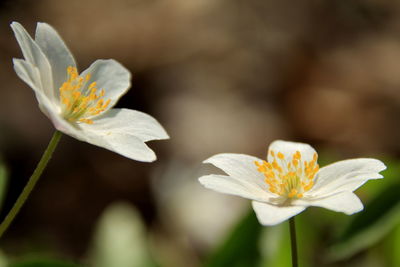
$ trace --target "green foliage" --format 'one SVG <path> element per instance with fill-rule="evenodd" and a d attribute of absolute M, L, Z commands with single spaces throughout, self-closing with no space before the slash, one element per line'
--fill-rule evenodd
<path fill-rule="evenodd" d="M 385 179 L 374 181 L 370 181 L 364 185 L 356 192 L 365 204 L 365 210 L 352 216 L 348 216 L 319 208 L 311 208 L 296 217 L 299 258 L 299 263 L 301 267 L 318 266 L 344 267 L 353 266 L 400 266 L 400 178 L 400 164 L 396 162 L 388 163 L 388 170 L 383 173 Z M 287 222 L 271 227 L 263 227 L 259 223 L 252 209 L 232 229 L 225 240 L 211 253 L 204 263 L 203 267 L 285 267 L 291 265 L 291 258 L 289 228 Z M 139 215 L 131 205 L 123 203 L 118 203 L 110 206 L 101 217 L 92 244 L 88 258 L 89 265 L 98 267 L 105 266 L 131 267 L 135 266 L 148 267 L 158 266 L 153 259 L 147 236 L 145 227 Z M 73 263 L 41 259 L 35 260 L 16 261 L 6 267 L 83 267 Z M 4 193 L 7 179 L 5 168 L 0 163 L 0 198 Z"/>
<path fill-rule="evenodd" d="M 5 165 L 0 161 L 0 208 L 2 204 L 5 197 L 7 187 L 8 177 L 8 173 Z"/>
<path fill-rule="evenodd" d="M 391 266 L 400 266 L 400 225 L 396 227 L 395 231 L 393 231 L 392 240 L 390 240 L 388 248 L 390 255 Z"/>
<path fill-rule="evenodd" d="M 152 267 L 156 266 L 151 257 L 148 245 L 145 227 L 138 213 L 134 207 L 128 203 L 114 203 L 105 210 L 99 221 L 90 253 L 91 265 L 98 267 L 108 267 L 112 266 L 125 267 Z"/>
<path fill-rule="evenodd" d="M 252 209 L 234 228 L 233 230 L 226 240 L 216 250 L 206 262 L 203 266 L 208 267 L 243 267 L 256 266 L 259 264 L 261 255 L 258 246 L 261 235 L 262 227 L 259 223 Z"/>
<path fill-rule="evenodd" d="M 382 188 L 370 202 L 365 205 L 365 210 L 353 216 L 351 221 L 341 234 L 336 243 L 331 249 L 328 257 L 333 260 L 342 260 L 348 258 L 357 253 L 369 247 L 383 239 L 389 233 L 394 230 L 396 226 L 400 225 L 400 200 L 399 196 L 400 188 L 400 183 L 394 183 L 398 177 L 398 173 L 394 172 L 395 168 L 391 170 L 389 166 L 389 171 L 385 171 L 385 179 L 381 180 L 383 183 L 386 179 L 386 187 Z"/>
<path fill-rule="evenodd" d="M 84 267 L 81 265 L 77 265 L 73 263 L 64 262 L 60 261 L 46 260 L 24 260 L 26 261 L 22 261 L 10 264 L 9 267 Z"/>
<path fill-rule="evenodd" d="M 273 266 L 276 267 L 282 267 L 291 266 L 291 255 L 290 238 L 288 222 L 285 222 L 278 225 L 270 227 L 265 227 L 263 231 L 262 242 L 260 243 L 263 256 L 263 262 L 262 266 L 265 267 Z"/>

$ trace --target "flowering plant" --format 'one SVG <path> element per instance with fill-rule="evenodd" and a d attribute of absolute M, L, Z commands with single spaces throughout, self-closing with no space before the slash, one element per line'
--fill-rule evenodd
<path fill-rule="evenodd" d="M 79 140 L 87 142 L 110 150 L 129 158 L 141 161 L 154 161 L 156 157 L 155 153 L 144 143 L 151 140 L 169 139 L 168 135 L 161 125 L 150 115 L 134 110 L 112 108 L 121 96 L 126 93 L 130 86 L 131 75 L 129 71 L 119 63 L 113 59 L 95 61 L 89 68 L 79 74 L 76 65 L 74 58 L 57 32 L 50 25 L 38 22 L 34 41 L 20 23 L 14 22 L 11 25 L 22 51 L 24 59 L 14 59 L 14 68 L 19 77 L 33 89 L 42 111 L 52 122 L 56 129 Z"/>
<path fill-rule="evenodd" d="M 200 177 L 198 181 L 206 187 L 224 193 L 236 195 L 253 200 L 252 205 L 261 224 L 266 225 L 273 225 L 278 224 L 303 211 L 310 206 L 317 206 L 344 213 L 349 215 L 360 211 L 364 208 L 360 200 L 353 192 L 368 180 L 383 178 L 380 172 L 387 168 L 382 162 L 376 159 L 366 158 L 352 159 L 340 161 L 321 168 L 317 163 L 318 156 L 315 150 L 308 144 L 290 142 L 277 140 L 269 146 L 267 161 L 243 154 L 218 154 L 204 161 L 204 163 L 210 163 L 223 170 L 229 175 L 219 175 L 213 174 Z"/>

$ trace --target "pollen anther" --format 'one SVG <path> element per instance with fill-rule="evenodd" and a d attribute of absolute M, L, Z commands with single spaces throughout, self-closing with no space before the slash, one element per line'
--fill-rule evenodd
<path fill-rule="evenodd" d="M 93 124 L 93 120 L 90 118 L 99 114 L 106 110 L 110 103 L 111 99 L 104 99 L 105 91 L 103 88 L 98 93 L 97 82 L 92 82 L 87 87 L 87 83 L 90 79 L 92 75 L 88 74 L 83 77 L 79 76 L 76 67 L 69 66 L 67 69 L 68 78 L 59 89 L 60 93 L 60 101 L 63 107 L 62 113 L 65 119 L 71 122 Z"/>
<path fill-rule="evenodd" d="M 265 182 L 268 186 L 268 188 L 271 193 L 291 199 L 296 198 L 302 198 L 305 192 L 309 191 L 314 186 L 314 178 L 319 169 L 319 165 L 317 163 L 318 156 L 316 152 L 310 161 L 303 160 L 301 153 L 297 151 L 291 155 L 287 155 L 281 152 L 277 152 L 270 150 L 269 153 L 272 158 L 272 162 L 268 162 L 264 160 L 261 162 L 254 161 L 258 171 L 264 174 Z"/>

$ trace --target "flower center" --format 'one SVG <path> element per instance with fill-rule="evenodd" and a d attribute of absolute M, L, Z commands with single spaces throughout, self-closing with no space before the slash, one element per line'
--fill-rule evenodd
<path fill-rule="evenodd" d="M 289 198 L 303 198 L 303 193 L 308 191 L 313 187 L 315 174 L 318 172 L 319 168 L 317 161 L 318 156 L 315 152 L 311 161 L 306 161 L 302 160 L 301 152 L 297 151 L 291 156 L 287 157 L 281 152 L 276 153 L 270 149 L 270 153 L 274 161 L 270 162 L 265 161 L 259 162 L 255 161 L 255 165 L 258 167 L 258 171 L 264 174 L 266 183 L 268 184 L 270 192 L 282 196 Z"/>
<path fill-rule="evenodd" d="M 60 91 L 60 99 L 62 106 L 62 113 L 64 118 L 71 122 L 80 122 L 82 123 L 93 124 L 93 122 L 90 118 L 103 112 L 108 106 L 110 102 L 110 99 L 106 100 L 103 98 L 105 94 L 105 90 L 103 89 L 98 92 L 96 81 L 86 85 L 90 78 L 90 74 L 88 74 L 84 77 L 79 76 L 76 67 L 69 66 L 67 69 L 68 77 L 67 81 L 63 83 L 59 89 Z"/>

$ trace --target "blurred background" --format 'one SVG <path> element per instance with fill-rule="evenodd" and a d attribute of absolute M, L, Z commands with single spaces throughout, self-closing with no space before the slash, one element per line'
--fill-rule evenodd
<path fill-rule="evenodd" d="M 89 0 L 85 1 L 1 0 L 0 5 L 0 185 L 3 202 L 0 217 L 4 217 L 23 188 L 40 158 L 54 130 L 50 122 L 40 111 L 32 90 L 13 72 L 12 59 L 22 55 L 8 24 L 17 20 L 33 35 L 37 22 L 47 22 L 56 28 L 74 55 L 81 71 L 98 58 L 115 58 L 133 73 L 133 87 L 116 106 L 143 111 L 156 117 L 171 136 L 171 140 L 148 143 L 159 159 L 151 164 L 134 161 L 64 135 L 48 167 L 28 201 L 0 243 L 0 266 L 73 266 L 162 266 L 171 267 L 224 266 L 290 266 L 290 252 L 287 222 L 274 227 L 262 227 L 257 223 L 248 201 L 206 190 L 197 181 L 197 177 L 217 170 L 200 162 L 214 154 L 224 152 L 244 153 L 264 158 L 270 142 L 276 139 L 308 142 L 320 152 L 320 166 L 336 160 L 357 157 L 374 157 L 383 160 L 389 167 L 383 180 L 371 181 L 356 192 L 367 207 L 360 214 L 349 216 L 313 207 L 298 216 L 299 260 L 301 266 L 400 266 L 400 160 L 400 127 L 398 121 L 400 110 L 400 2 L 387 0 L 308 1 L 270 0 Z"/>

